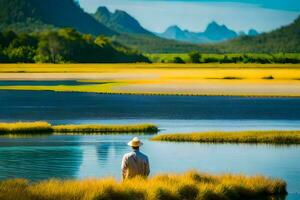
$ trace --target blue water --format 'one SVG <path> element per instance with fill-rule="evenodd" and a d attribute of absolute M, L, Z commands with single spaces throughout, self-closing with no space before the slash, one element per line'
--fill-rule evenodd
<path fill-rule="evenodd" d="M 67 93 L 26 91 L 0 91 L 0 120 L 34 120 L 38 119 L 43 120 L 64 120 L 107 119 L 202 119 L 222 119 L 226 120 L 230 119 L 241 120 L 245 119 L 262 120 L 300 120 L 300 98 L 255 98 L 233 97 L 224 97 L 170 96 L 153 96 L 131 95 L 101 95 L 93 93 L 76 93 L 71 92 Z"/>
<path fill-rule="evenodd" d="M 138 96 L 106 95 L 82 93 L 71 93 L 8 91 L 0 91 L 0 121 L 32 120 L 46 120 L 54 124 L 75 123 L 75 124 L 94 123 L 114 124 L 141 123 L 146 122 L 159 124 L 162 133 L 169 133 L 201 131 L 266 130 L 300 130 L 300 99 L 294 98 L 252 98 L 230 97 L 187 97 L 165 96 Z M 131 149 L 125 144 L 135 135 L 113 136 L 52 136 L 45 136 L 18 138 L 0 137 L 0 179 L 11 178 L 27 178 L 31 180 L 39 180 L 56 177 L 61 178 L 76 178 L 112 176 L 120 179 L 120 164 L 123 154 Z M 288 181 L 289 200 L 300 199 L 300 146 L 212 144 L 152 142 L 148 140 L 150 136 L 140 136 L 145 143 L 142 149 L 149 157 L 151 162 L 151 175 L 163 172 L 180 172 L 192 169 L 215 173 L 231 172 L 252 175 L 260 174 L 272 177 L 278 177 Z"/>

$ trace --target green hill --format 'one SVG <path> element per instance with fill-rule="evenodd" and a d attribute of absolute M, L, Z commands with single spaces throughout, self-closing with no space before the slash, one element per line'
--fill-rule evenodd
<path fill-rule="evenodd" d="M 238 52 L 239 53 L 279 53 L 283 52 L 288 53 L 300 53 L 300 15 L 292 24 L 285 26 L 273 31 L 268 33 L 264 33 L 257 36 L 256 37 L 246 36 L 236 39 L 217 45 L 216 46 L 221 52 L 234 53 Z"/>
<path fill-rule="evenodd" d="M 71 28 L 66 28 L 62 29 L 58 29 L 49 31 L 45 31 L 34 34 L 27 34 L 23 33 L 17 34 L 11 31 L 4 32 L 0 32 L 0 63 L 13 63 L 20 62 L 31 63 L 35 62 L 42 63 L 116 63 L 139 62 L 149 62 L 149 60 L 144 56 L 118 43 L 110 41 L 110 40 L 102 36 L 94 37 L 92 35 L 82 34 Z"/>
<path fill-rule="evenodd" d="M 200 45 L 182 42 L 178 42 L 178 41 L 160 38 L 156 36 L 145 36 L 141 35 L 125 34 L 121 34 L 119 35 L 113 36 L 113 40 L 138 50 L 144 53 L 185 53 L 193 51 L 205 52 L 210 53 L 220 53 L 220 50 L 215 47 L 216 46 L 208 45 Z"/>
<path fill-rule="evenodd" d="M 0 29 L 8 29 L 8 28 L 29 31 L 35 31 L 41 28 L 58 27 L 71 27 L 83 33 L 87 33 L 95 35 L 111 35 L 116 33 L 98 22 L 91 16 L 83 11 L 73 0 L 0 0 Z"/>
<path fill-rule="evenodd" d="M 102 17 L 101 20 L 96 20 L 94 16 L 84 12 L 73 0 L 0 0 L 0 30 L 12 30 L 15 32 L 38 32 L 44 30 L 55 29 L 61 27 L 71 27 L 83 33 L 91 34 L 95 36 L 104 35 L 112 37 L 112 40 L 144 52 L 181 52 L 181 53 L 194 50 L 201 50 L 204 49 L 196 45 L 169 40 L 160 38 L 143 28 L 133 17 L 122 11 L 117 11 L 114 13 L 106 12 L 102 9 Z"/>

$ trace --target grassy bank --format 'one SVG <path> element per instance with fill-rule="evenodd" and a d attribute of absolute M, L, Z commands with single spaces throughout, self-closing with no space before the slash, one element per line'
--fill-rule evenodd
<path fill-rule="evenodd" d="M 211 96 L 237 96 L 278 97 L 300 97 L 300 64 L 219 64 L 215 63 L 205 64 L 169 64 L 158 63 L 154 64 L 82 64 L 78 65 L 72 64 L 59 65 L 47 64 L 0 64 L 0 86 L 0 90 L 19 90 L 67 92 L 88 92 L 108 94 L 171 95 L 188 95 Z M 82 83 L 72 85 L 52 82 L 55 84 L 45 85 L 37 80 L 76 80 Z M 8 85 L 1 83 L 3 80 L 33 80 L 37 82 L 33 85 L 25 82 L 13 84 L 13 81 Z"/>
<path fill-rule="evenodd" d="M 84 125 L 65 125 L 53 126 L 46 122 L 18 122 L 16 123 L 0 123 L 0 135 L 9 134 L 57 134 L 62 133 L 67 134 L 65 133 L 86 134 L 113 134 L 111 133 L 117 134 L 138 133 L 142 134 L 143 132 L 148 134 L 153 133 L 157 133 L 158 129 L 155 125 L 149 124 L 125 125 L 92 125 L 88 124 Z"/>
<path fill-rule="evenodd" d="M 268 144 L 300 144 L 300 131 L 244 131 L 242 132 L 214 132 L 202 133 L 180 134 L 167 134 L 154 136 L 151 140 L 156 141 L 184 142 L 188 142 L 211 143 L 250 143 L 257 144 L 261 143 Z"/>
<path fill-rule="evenodd" d="M 286 183 L 278 179 L 270 179 L 265 177 L 259 176 L 248 177 L 240 175 L 234 175 L 228 174 L 216 176 L 191 171 L 180 175 L 159 175 L 146 180 L 139 178 L 134 179 L 120 183 L 115 180 L 110 178 L 106 179 L 70 180 L 50 180 L 31 184 L 25 180 L 9 180 L 0 182 L 0 199 L 13 200 L 40 200 L 44 199 L 51 200 L 61 200 L 65 199 L 80 200 L 102 200 L 106 199 L 131 200 L 179 200 L 183 199 L 190 200 L 194 199 L 205 200 L 209 200 L 214 199 L 218 200 L 239 199 L 264 199 L 286 194 Z"/>
<path fill-rule="evenodd" d="M 154 125 L 148 124 L 142 124 L 138 125 L 65 125 L 53 126 L 54 131 L 57 133 L 156 133 L 158 132 L 158 128 Z"/>

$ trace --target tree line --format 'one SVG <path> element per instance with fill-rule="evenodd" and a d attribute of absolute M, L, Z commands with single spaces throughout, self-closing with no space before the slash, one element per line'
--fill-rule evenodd
<path fill-rule="evenodd" d="M 252 63 L 269 64 L 273 63 L 286 64 L 286 63 L 295 64 L 300 63 L 300 54 L 295 54 L 297 53 L 291 54 L 287 53 L 269 54 L 256 54 L 252 53 L 246 54 L 202 54 L 199 52 L 195 51 L 188 53 L 188 56 L 180 56 L 180 54 L 172 56 L 171 56 L 166 60 L 162 59 L 158 62 L 179 63 L 177 64 L 192 63 Z"/>
<path fill-rule="evenodd" d="M 0 62 L 3 63 L 110 63 L 149 62 L 148 58 L 136 51 L 126 47 L 103 36 L 94 37 L 94 36 L 87 34 L 82 34 L 71 28 L 63 28 L 61 29 L 49 30 L 36 33 L 17 33 L 13 31 L 8 31 L 0 32 Z"/>

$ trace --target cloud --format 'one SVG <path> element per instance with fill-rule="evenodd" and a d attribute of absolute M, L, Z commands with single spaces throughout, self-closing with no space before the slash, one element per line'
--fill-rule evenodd
<path fill-rule="evenodd" d="M 144 27 L 152 31 L 161 32 L 170 25 L 177 24 L 182 28 L 194 31 L 203 31 L 207 25 L 209 23 L 214 20 L 220 23 L 225 24 L 229 27 L 237 31 L 245 31 L 254 28 L 260 31 L 269 31 L 279 27 L 290 23 L 298 16 L 300 12 L 267 8 L 254 2 L 256 0 L 245 0 L 248 1 L 253 1 L 253 3 L 221 2 L 221 0 L 206 2 L 197 0 L 191 1 L 155 0 L 80 0 L 81 7 L 90 12 L 94 12 L 98 6 L 103 5 L 107 6 L 111 10 L 119 9 L 127 11 L 130 14 L 137 18 Z"/>

